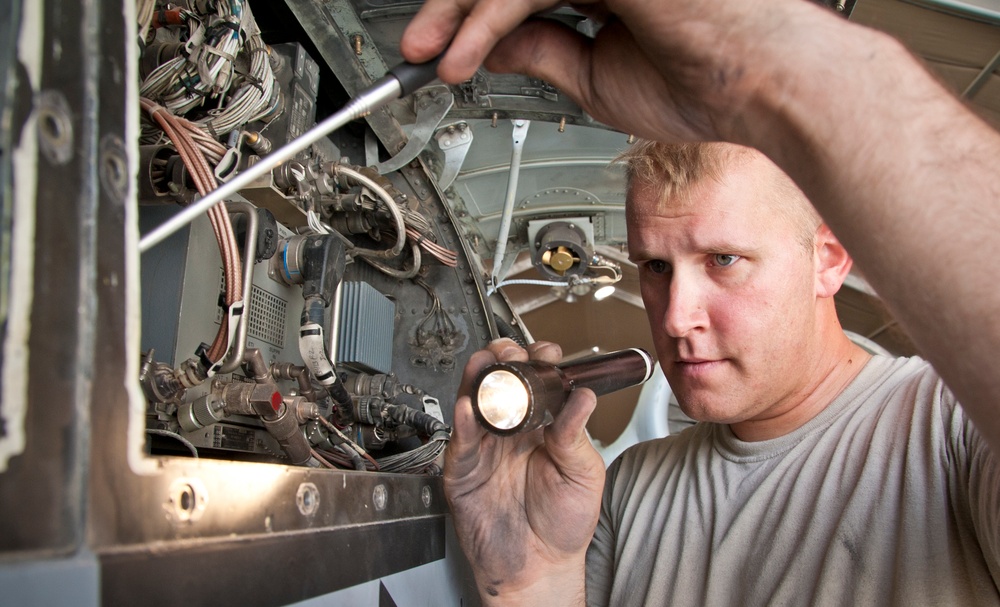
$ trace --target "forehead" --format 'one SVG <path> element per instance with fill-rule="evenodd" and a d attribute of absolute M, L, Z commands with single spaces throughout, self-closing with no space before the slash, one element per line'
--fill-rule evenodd
<path fill-rule="evenodd" d="M 719 176 L 707 176 L 678 192 L 665 196 L 657 185 L 640 182 L 633 183 L 627 197 L 626 212 L 629 217 L 654 216 L 671 216 L 681 214 L 699 214 L 715 212 L 726 212 L 730 214 L 753 211 L 762 206 L 772 205 L 781 194 L 779 181 L 774 173 L 778 170 L 763 156 L 754 155 L 729 161 Z"/>
<path fill-rule="evenodd" d="M 635 183 L 628 195 L 626 212 L 630 241 L 668 236 L 658 232 L 669 231 L 671 237 L 704 235 L 723 239 L 727 234 L 740 235 L 742 240 L 752 237 L 756 239 L 780 240 L 797 237 L 796 228 L 789 219 L 787 205 L 790 204 L 788 189 L 781 180 L 787 178 L 765 158 L 753 156 L 749 159 L 731 163 L 719 178 L 708 177 L 669 197 L 664 197 L 658 188 L 642 183 Z"/>

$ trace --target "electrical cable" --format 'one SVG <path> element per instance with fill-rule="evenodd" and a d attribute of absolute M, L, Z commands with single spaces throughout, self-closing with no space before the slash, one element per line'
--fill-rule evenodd
<path fill-rule="evenodd" d="M 367 115 L 391 101 L 411 93 L 434 79 L 439 58 L 420 65 L 403 63 L 392 68 L 388 74 L 359 93 L 341 110 L 326 118 L 295 139 L 269 154 L 265 158 L 244 170 L 224 184 L 147 234 L 139 242 L 139 252 L 146 252 L 222 200 L 236 193 L 272 170 L 277 166 L 353 120 Z"/>
<path fill-rule="evenodd" d="M 376 252 L 378 257 L 398 256 L 402 251 L 406 237 L 404 220 L 399 207 L 386 190 L 372 179 L 353 169 L 339 164 L 333 164 L 332 169 L 335 176 L 342 174 L 371 189 L 387 207 L 394 221 L 396 232 L 396 242 L 389 250 Z M 366 256 L 371 254 L 365 249 L 361 256 Z"/>
<path fill-rule="evenodd" d="M 141 43 L 145 41 L 152 23 L 155 9 L 155 0 L 138 0 L 136 13 L 137 19 L 137 23 L 138 39 Z"/>
<path fill-rule="evenodd" d="M 415 279 L 415 283 L 426 291 L 431 301 L 430 310 L 416 326 L 416 338 L 418 345 L 424 345 L 430 336 L 436 336 L 441 342 L 446 342 L 458 332 L 454 322 L 444 309 L 439 298 L 433 288 L 422 279 Z"/>
<path fill-rule="evenodd" d="M 201 147 L 191 136 L 191 127 L 187 126 L 188 121 L 172 115 L 163 108 L 148 99 L 142 98 L 140 102 L 141 106 L 162 129 L 177 151 L 194 182 L 197 190 L 203 195 L 213 190 L 217 183 L 214 174 L 205 157 Z M 226 292 L 226 306 L 230 307 L 243 298 L 240 260 L 235 237 L 228 214 L 217 205 L 208 211 L 223 262 Z M 224 317 L 217 333 L 206 355 L 213 363 L 221 360 L 228 350 L 228 317 Z"/>
<path fill-rule="evenodd" d="M 376 471 L 380 470 L 378 462 L 374 459 L 360 446 L 349 438 L 338 428 L 331 422 L 321 415 L 318 419 L 327 429 L 337 435 L 343 442 L 343 444 L 354 450 L 361 456 L 368 460 L 374 466 Z"/>
<path fill-rule="evenodd" d="M 338 468 L 334 465 L 318 452 L 314 448 L 310 448 L 311 455 L 325 467 L 329 469 L 336 469 Z"/>
<path fill-rule="evenodd" d="M 183 444 L 191 453 L 194 458 L 198 458 L 199 456 L 197 449 L 194 444 L 187 439 L 177 433 L 161 429 L 150 428 L 146 429 L 146 433 L 152 435 L 162 436 L 174 439 Z"/>
<path fill-rule="evenodd" d="M 415 244 L 411 243 L 411 250 L 413 261 L 410 268 L 398 270 L 385 265 L 372 258 L 365 256 L 358 256 L 358 258 L 385 274 L 398 279 L 409 279 L 414 277 L 418 274 L 421 267 L 421 257 L 420 248 Z"/>

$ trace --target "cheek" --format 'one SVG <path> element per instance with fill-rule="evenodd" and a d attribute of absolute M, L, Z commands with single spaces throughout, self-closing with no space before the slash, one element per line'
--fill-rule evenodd
<path fill-rule="evenodd" d="M 739 335 L 742 347 L 759 353 L 762 359 L 772 362 L 788 356 L 797 357 L 804 337 L 808 332 L 812 321 L 811 292 L 805 281 L 788 278 L 760 284 L 745 290 L 737 297 L 733 297 L 725 308 L 716 311 L 721 325 L 718 329 L 729 335 Z"/>
<path fill-rule="evenodd" d="M 735 355 L 740 353 L 759 352 L 767 347 L 782 330 L 788 320 L 787 313 L 778 303 L 772 290 L 764 288 L 749 287 L 730 292 L 721 293 L 707 302 L 712 331 L 723 345 Z"/>

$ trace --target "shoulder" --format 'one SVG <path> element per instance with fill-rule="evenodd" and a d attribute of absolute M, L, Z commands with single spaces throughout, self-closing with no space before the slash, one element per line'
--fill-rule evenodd
<path fill-rule="evenodd" d="M 925 360 L 919 357 L 892 357 L 876 355 L 871 359 L 859 378 L 864 380 L 865 387 L 878 390 L 895 390 L 905 386 L 934 384 L 940 382 L 940 378 L 931 365 Z"/>
<path fill-rule="evenodd" d="M 878 357 L 872 361 L 879 372 L 871 385 L 871 389 L 891 404 L 913 405 L 914 415 L 928 415 L 932 410 L 950 420 L 954 412 L 961 410 L 953 394 L 930 363 L 920 357 L 894 358 Z"/>
<path fill-rule="evenodd" d="M 874 356 L 855 380 L 838 399 L 849 409 L 854 409 L 849 403 L 853 402 L 874 416 L 877 411 L 887 412 L 892 411 L 894 417 L 931 417 L 930 408 L 948 416 L 957 406 L 954 397 L 934 368 L 924 359 L 917 357 L 899 357 Z"/>
<path fill-rule="evenodd" d="M 929 362 L 918 357 L 898 358 L 875 357 L 872 361 L 876 373 L 872 374 L 865 390 L 863 416 L 872 419 L 874 438 L 891 438 L 898 449 L 908 453 L 907 460 L 915 464 L 933 462 L 945 469 L 955 470 L 966 466 L 970 458 L 982 453 L 985 445 L 979 433 L 952 392 Z"/>

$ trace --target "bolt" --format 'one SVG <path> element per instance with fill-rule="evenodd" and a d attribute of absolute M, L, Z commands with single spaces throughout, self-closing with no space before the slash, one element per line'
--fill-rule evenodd
<path fill-rule="evenodd" d="M 627 139 L 627 144 L 630 145 L 634 143 L 635 141 L 635 136 L 632 134 L 630 134 Z"/>
<path fill-rule="evenodd" d="M 558 130 L 559 133 L 563 133 L 565 130 L 566 121 L 566 117 L 564 116 L 562 117 L 561 117 L 559 125 Z"/>
<path fill-rule="evenodd" d="M 495 111 L 492 115 L 491 123 L 491 127 L 493 128 L 497 128 L 498 116 L 498 115 Z"/>
<path fill-rule="evenodd" d="M 380 511 L 385 509 L 387 505 L 388 495 L 387 487 L 381 484 L 376 486 L 373 492 L 373 502 L 376 510 Z"/>
<path fill-rule="evenodd" d="M 359 34 L 355 34 L 352 38 L 354 49 L 355 54 L 359 56 L 362 54 L 362 47 L 363 37 Z"/>

